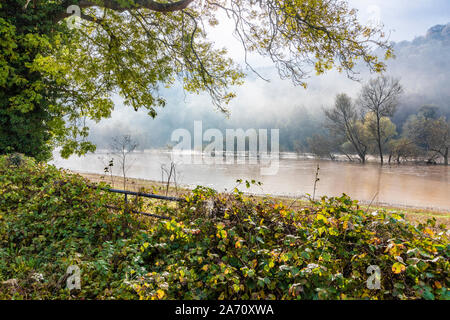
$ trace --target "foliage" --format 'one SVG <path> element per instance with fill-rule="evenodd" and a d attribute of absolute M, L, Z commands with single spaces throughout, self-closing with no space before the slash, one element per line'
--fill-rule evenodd
<path fill-rule="evenodd" d="M 210 188 L 198 187 L 178 207 L 153 203 L 151 211 L 173 215 L 170 221 L 154 220 L 110 211 L 104 208 L 105 204 L 119 205 L 120 199 L 88 187 L 86 181 L 79 177 L 29 159 L 18 166 L 10 163 L 7 157 L 0 157 L 0 164 L 0 297 L 10 299 L 138 299 L 396 299 L 449 299 L 449 264 L 450 246 L 444 225 L 438 228 L 433 221 L 415 226 L 405 221 L 402 215 L 380 211 L 366 212 L 347 196 L 321 199 L 304 208 L 294 210 L 269 198 L 258 201 L 247 197 L 237 189 L 231 194 L 219 194 Z M 68 266 L 75 264 L 81 268 L 81 289 L 70 292 L 65 288 L 64 275 Z M 381 270 L 381 290 L 371 290 L 366 287 L 367 267 L 376 264 Z"/>
<path fill-rule="evenodd" d="M 41 159 L 48 159 L 51 154 L 51 103 L 54 98 L 52 93 L 47 89 L 41 76 L 35 69 L 38 53 L 43 54 L 49 51 L 49 39 L 45 34 L 48 30 L 48 24 L 38 22 L 46 16 L 43 10 L 39 15 L 29 16 L 24 15 L 20 8 L 20 1 L 1 1 L 0 6 L 0 147 L 0 154 L 17 151 Z"/>
<path fill-rule="evenodd" d="M 417 145 L 424 153 L 428 154 L 429 161 L 433 161 L 438 156 L 443 156 L 445 165 L 448 165 L 448 161 L 450 145 L 450 123 L 444 116 L 437 119 L 431 117 L 427 117 L 427 114 L 432 116 L 432 113 L 424 111 L 426 112 L 421 112 L 417 115 L 410 116 L 404 126 L 403 130 L 403 134 Z"/>
<path fill-rule="evenodd" d="M 379 152 L 378 147 L 378 142 L 380 143 L 383 152 L 385 152 L 389 142 L 397 135 L 396 128 L 395 124 L 391 121 L 389 117 L 385 116 L 381 117 L 378 122 L 376 116 L 373 112 L 368 112 L 365 116 L 363 126 L 364 133 L 365 137 L 369 143 L 371 148 L 371 152 Z"/>
<path fill-rule="evenodd" d="M 136 287 L 142 298 L 157 298 L 160 290 L 169 298 L 210 299 L 340 299 L 364 298 L 385 299 L 429 298 L 448 299 L 448 241 L 442 233 L 434 234 L 429 225 L 411 226 L 399 215 L 388 216 L 385 212 L 366 213 L 346 195 L 338 198 L 323 199 L 313 204 L 311 208 L 304 208 L 297 212 L 269 199 L 257 203 L 245 198 L 239 190 L 233 195 L 215 195 L 214 216 L 209 218 L 202 205 L 209 198 L 204 189 L 196 189 L 188 201 L 180 220 L 162 223 L 153 228 L 153 235 L 146 252 L 155 266 L 150 275 L 143 277 Z M 366 285 L 366 270 L 369 265 L 378 265 L 382 271 L 381 290 L 367 290 Z"/>
<path fill-rule="evenodd" d="M 331 139 L 333 137 L 316 134 L 311 137 L 307 138 L 308 147 L 311 152 L 318 157 L 326 157 L 332 160 L 335 160 L 335 156 L 334 153 L 338 151 L 337 145 L 342 144 L 338 142 L 338 139 Z"/>
<path fill-rule="evenodd" d="M 410 158 L 414 158 L 420 155 L 421 152 L 414 142 L 407 138 L 401 138 L 395 139 L 390 140 L 388 144 L 388 148 L 390 152 L 390 159 L 395 156 L 397 163 L 400 163 L 400 159 L 407 160 Z"/>
<path fill-rule="evenodd" d="M 137 264 L 133 259 L 139 250 L 139 245 L 133 242 L 132 232 L 139 234 L 137 221 L 129 216 L 106 209 L 105 204 L 120 206 L 123 200 L 117 197 L 102 194 L 97 190 L 88 187 L 86 181 L 77 176 L 27 158 L 21 160 L 18 166 L 15 157 L 2 156 L 0 162 L 0 298 L 37 299 L 70 298 L 66 285 L 64 275 L 69 265 L 76 264 L 83 270 L 83 289 L 78 298 L 97 298 L 108 297 L 108 288 L 114 287 L 116 296 L 127 297 L 127 290 L 120 291 L 124 280 L 123 275 Z M 11 286 L 4 283 L 9 279 L 18 279 L 17 286 Z M 129 255 L 130 259 L 122 261 L 120 257 Z"/>

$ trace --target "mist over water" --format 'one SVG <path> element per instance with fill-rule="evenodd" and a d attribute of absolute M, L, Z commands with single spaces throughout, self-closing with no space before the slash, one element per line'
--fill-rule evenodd
<path fill-rule="evenodd" d="M 333 106 L 335 94 L 345 92 L 355 99 L 361 87 L 360 83 L 350 80 L 344 75 L 333 71 L 322 77 L 311 76 L 308 90 L 292 86 L 290 82 L 280 80 L 274 67 L 258 66 L 258 71 L 272 81 L 266 82 L 249 73 L 244 85 L 236 89 L 237 97 L 230 103 L 231 118 L 215 111 L 207 94 L 187 96 L 180 87 L 161 89 L 161 95 L 167 99 L 167 106 L 159 110 L 156 118 L 152 119 L 142 109 L 137 112 L 125 107 L 119 97 L 111 118 L 92 125 L 90 139 L 100 148 L 109 148 L 112 137 L 128 134 L 138 143 L 141 150 L 166 147 L 174 144 L 170 139 L 173 131 L 180 128 L 193 132 L 194 121 L 202 120 L 204 130 L 215 128 L 223 132 L 227 129 L 248 128 L 280 129 L 280 151 L 308 152 L 307 138 L 318 133 L 323 133 L 323 109 Z M 449 167 L 440 166 L 386 165 L 381 167 L 377 164 L 362 165 L 355 163 L 320 161 L 305 158 L 299 159 L 295 153 L 283 153 L 278 174 L 271 176 L 260 176 L 261 165 L 242 163 L 232 165 L 218 164 L 197 164 L 177 163 L 178 183 L 190 186 L 202 185 L 212 187 L 220 191 L 234 188 L 237 179 L 257 180 L 263 183 L 262 188 L 251 188 L 251 193 L 296 196 L 313 193 L 314 175 L 318 163 L 320 167 L 320 178 L 316 195 L 336 196 L 346 193 L 355 199 L 362 201 L 428 208 L 450 211 L 450 200 Z M 396 112 L 392 118 L 399 135 L 407 118 L 418 111 L 424 105 L 433 105 L 439 108 L 438 115 L 450 118 L 450 23 L 432 27 L 411 41 L 399 41 L 394 46 L 396 58 L 388 61 L 388 75 L 398 77 L 405 90 Z M 168 152 L 156 151 L 142 151 L 135 154 L 135 160 L 128 173 L 130 177 L 161 181 L 161 165 L 167 165 L 173 160 Z M 76 171 L 102 173 L 109 159 L 106 153 L 99 152 L 81 158 L 75 157 L 64 160 L 55 155 L 54 164 Z M 362 68 L 360 77 L 363 82 L 374 76 Z M 120 174 L 116 167 L 116 175 Z"/>
<path fill-rule="evenodd" d="M 267 164 L 250 164 L 247 158 L 241 157 L 233 164 L 214 164 L 214 159 L 205 155 L 197 155 L 197 160 L 205 160 L 200 164 L 184 163 L 180 161 L 180 155 L 172 152 L 152 150 L 133 153 L 130 157 L 131 165 L 127 173 L 127 177 L 161 181 L 161 165 L 169 165 L 172 160 L 176 163 L 178 184 L 193 187 L 200 185 L 211 187 L 219 191 L 232 190 L 236 185 L 236 179 L 250 180 L 254 179 L 263 183 L 262 187 L 253 187 L 247 190 L 244 186 L 241 191 L 248 191 L 252 193 L 297 197 L 307 194 L 313 194 L 313 188 L 317 164 L 320 168 L 316 196 L 340 196 L 343 192 L 365 203 L 375 203 L 450 211 L 450 167 L 440 166 L 392 165 L 381 166 L 375 163 L 362 164 L 310 159 L 306 156 L 299 156 L 294 153 L 282 153 L 279 162 L 279 169 L 277 174 L 268 176 L 261 175 L 260 169 Z M 52 163 L 58 167 L 66 168 L 75 171 L 103 174 L 104 168 L 111 157 L 105 151 L 80 157 L 73 156 L 66 160 L 61 158 L 56 155 Z M 119 169 L 114 167 L 113 174 L 120 175 Z"/>

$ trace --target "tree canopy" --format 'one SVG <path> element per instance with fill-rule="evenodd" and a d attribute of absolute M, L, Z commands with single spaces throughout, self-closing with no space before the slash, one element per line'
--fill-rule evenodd
<path fill-rule="evenodd" d="M 188 93 L 208 92 L 214 106 L 223 111 L 234 96 L 233 86 L 242 84 L 245 75 L 242 67 L 229 58 L 225 49 L 216 49 L 207 31 L 224 21 L 218 18 L 223 13 L 234 26 L 234 34 L 240 41 L 245 51 L 246 65 L 251 71 L 256 72 L 247 61 L 247 54 L 253 52 L 271 59 L 282 78 L 289 78 L 297 85 L 306 86 L 306 80 L 312 71 L 321 74 L 333 68 L 345 73 L 351 78 L 357 78 L 354 68 L 357 61 L 362 60 L 371 71 L 382 72 L 386 65 L 372 52 L 376 48 L 384 49 L 385 58 L 392 56 L 392 49 L 381 27 L 365 26 L 358 23 L 356 10 L 349 8 L 347 2 L 341 0 L 203 0 L 154 1 L 150 0 L 4 0 L 0 5 L 0 66 L 0 94 L 2 133 L 0 151 L 5 153 L 9 149 L 44 158 L 55 145 L 61 146 L 63 157 L 75 152 L 80 154 L 96 148 L 88 140 L 89 130 L 86 119 L 97 121 L 109 117 L 114 107 L 112 97 L 117 94 L 124 99 L 124 104 L 136 110 L 144 107 L 152 118 L 156 116 L 158 108 L 164 106 L 165 100 L 160 94 L 161 87 L 170 87 L 178 80 Z M 79 28 L 69 28 L 66 19 L 75 13 L 67 9 L 73 4 L 80 8 L 81 22 Z"/>

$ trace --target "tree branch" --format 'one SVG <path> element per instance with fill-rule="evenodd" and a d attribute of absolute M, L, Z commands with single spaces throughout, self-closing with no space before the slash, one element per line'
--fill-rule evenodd
<path fill-rule="evenodd" d="M 136 4 L 134 8 L 122 6 L 118 1 L 114 0 L 104 0 L 103 3 L 99 3 L 91 1 L 82 0 L 78 2 L 79 9 L 94 7 L 98 7 L 110 9 L 119 12 L 123 12 L 131 9 L 135 9 L 144 8 L 158 12 L 167 13 L 182 10 L 187 8 L 194 0 L 180 0 L 175 2 L 163 3 L 151 0 L 136 0 L 135 3 Z M 73 13 L 62 12 L 56 16 L 55 21 L 56 22 L 60 21 L 72 15 Z M 101 19 L 95 19 L 92 17 L 81 13 L 81 18 L 88 21 L 95 22 Z"/>
<path fill-rule="evenodd" d="M 165 13 L 177 11 L 185 9 L 195 0 L 179 0 L 175 2 L 162 3 L 152 0 L 135 0 L 136 8 L 146 8 L 155 11 Z M 113 0 L 104 0 L 102 4 L 90 1 L 81 0 L 78 4 L 80 8 L 85 8 L 97 6 L 106 8 L 111 9 L 117 11 L 125 11 L 132 8 L 127 8 L 120 4 L 119 1 Z"/>

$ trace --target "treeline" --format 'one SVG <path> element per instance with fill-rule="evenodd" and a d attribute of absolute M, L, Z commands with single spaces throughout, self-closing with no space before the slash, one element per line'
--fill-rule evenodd
<path fill-rule="evenodd" d="M 309 151 L 320 157 L 327 157 L 334 160 L 341 154 L 351 161 L 358 161 L 365 163 L 369 156 L 376 156 L 381 163 L 385 163 L 409 161 L 424 161 L 429 164 L 435 164 L 441 162 L 448 166 L 448 160 L 450 144 L 450 123 L 445 116 L 440 116 L 438 107 L 429 105 L 421 107 L 417 113 L 410 115 L 401 127 L 397 127 L 392 120 L 396 112 L 403 89 L 398 79 L 392 77 L 382 76 L 368 82 L 361 90 L 358 96 L 354 99 L 343 93 L 336 96 L 335 103 L 333 107 L 324 111 L 325 119 L 323 126 L 327 131 L 320 134 L 315 134 L 307 139 Z"/>

